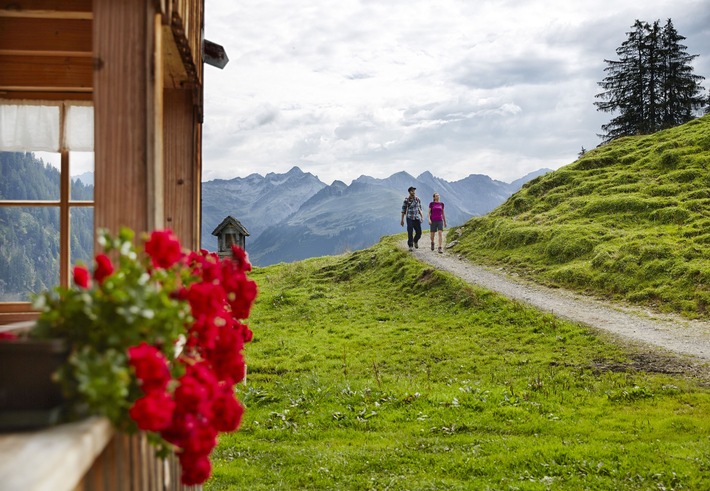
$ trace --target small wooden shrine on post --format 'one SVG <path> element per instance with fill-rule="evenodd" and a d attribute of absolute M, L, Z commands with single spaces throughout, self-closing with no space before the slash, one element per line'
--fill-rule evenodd
<path fill-rule="evenodd" d="M 232 253 L 231 246 L 236 245 L 246 250 L 245 241 L 246 237 L 250 235 L 245 227 L 236 219 L 231 216 L 227 216 L 214 230 L 211 234 L 218 238 L 218 255 L 221 257 L 231 256 Z"/>

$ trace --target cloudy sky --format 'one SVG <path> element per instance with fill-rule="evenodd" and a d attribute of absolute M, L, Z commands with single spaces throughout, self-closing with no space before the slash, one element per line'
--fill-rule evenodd
<path fill-rule="evenodd" d="M 416 176 L 427 170 L 451 182 L 476 173 L 509 182 L 541 167 L 556 169 L 575 160 L 582 147 L 592 149 L 601 142 L 597 135 L 613 115 L 597 112 L 593 104 L 606 66 L 603 59 L 618 59 L 616 52 L 636 19 L 649 22 L 671 18 L 690 54 L 697 54 L 694 73 L 710 78 L 710 0 L 599 0 L 592 2 L 547 0 L 206 0 L 205 38 L 224 47 L 230 60 L 225 69 L 205 66 L 205 113 L 203 143 L 203 180 L 228 179 L 252 174 L 283 173 L 296 165 L 330 185 L 335 178 L 348 183 L 363 174 L 382 179 L 402 170 Z"/>

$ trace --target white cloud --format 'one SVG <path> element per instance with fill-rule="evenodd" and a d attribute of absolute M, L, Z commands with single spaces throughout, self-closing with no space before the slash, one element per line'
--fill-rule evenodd
<path fill-rule="evenodd" d="M 612 117 L 597 112 L 593 104 L 607 59 L 612 59 L 635 19 L 650 21 L 672 18 L 677 31 L 687 38 L 688 53 L 701 55 L 694 62 L 696 74 L 710 77 L 710 0 L 647 1 L 613 0 L 582 2 L 531 0 L 488 1 L 444 0 L 345 0 L 335 3 L 324 0 L 287 1 L 283 0 L 206 0 L 206 38 L 224 46 L 231 61 L 223 70 L 205 67 L 204 179 L 243 177 L 252 173 L 284 172 L 296 165 L 329 183 L 336 179 L 348 182 L 364 174 L 382 178 L 403 170 L 415 175 L 425 171 L 452 181 L 476 172 L 509 182 L 542 167 L 556 168 L 574 161 L 581 147 L 592 148 L 599 143 L 600 126 Z"/>

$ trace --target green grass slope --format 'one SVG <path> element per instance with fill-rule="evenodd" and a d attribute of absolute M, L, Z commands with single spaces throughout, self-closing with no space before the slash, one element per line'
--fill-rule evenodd
<path fill-rule="evenodd" d="M 371 248 L 353 253 L 255 269 L 250 276 L 259 284 L 259 294 L 249 320 L 255 339 L 247 347 L 248 379 L 236 389 L 247 408 L 241 430 L 222 437 L 213 455 L 214 473 L 205 490 L 581 490 L 710 489 L 710 391 L 699 381 L 665 373 L 672 370 L 662 359 L 611 344 L 589 330 L 466 284 L 449 274 L 431 269 L 396 246 L 401 237 L 387 237 Z"/>
<path fill-rule="evenodd" d="M 522 272 L 528 277 L 543 283 L 680 313 L 691 318 L 708 318 L 710 308 L 710 116 L 705 116 L 678 127 L 647 136 L 623 138 L 587 153 L 574 163 L 531 181 L 493 212 L 473 219 L 448 237 L 458 242 L 452 251 L 476 260 Z"/>

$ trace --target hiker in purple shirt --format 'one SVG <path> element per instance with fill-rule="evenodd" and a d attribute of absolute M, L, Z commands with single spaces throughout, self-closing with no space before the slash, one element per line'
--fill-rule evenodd
<path fill-rule="evenodd" d="M 438 230 L 438 252 L 442 254 L 443 229 L 447 226 L 444 208 L 444 203 L 440 201 L 440 197 L 438 193 L 433 193 L 433 200 L 429 205 L 429 219 L 431 238 L 431 250 L 435 250 L 435 234 Z"/>
<path fill-rule="evenodd" d="M 409 251 L 413 251 L 413 247 L 418 249 L 418 242 L 422 234 L 421 224 L 423 220 L 423 214 L 421 206 L 421 202 L 419 198 L 415 196 L 416 187 L 409 187 L 408 190 L 409 194 L 405 199 L 402 207 L 401 216 L 401 226 L 404 226 L 405 215 L 406 215 Z"/>

